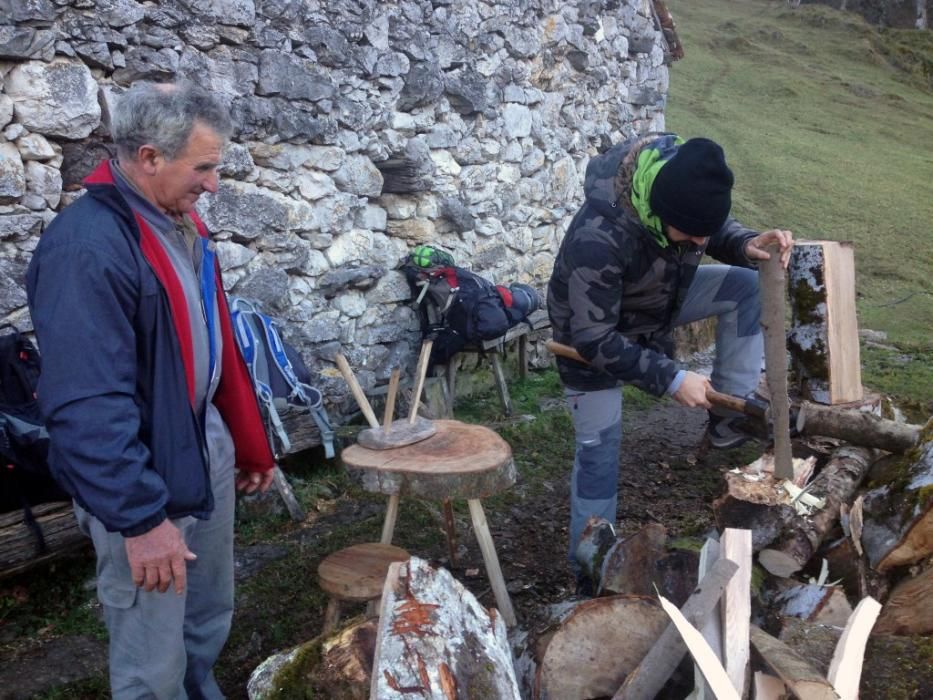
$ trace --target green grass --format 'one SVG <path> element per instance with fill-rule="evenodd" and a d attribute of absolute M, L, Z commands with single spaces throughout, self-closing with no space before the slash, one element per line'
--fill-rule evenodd
<path fill-rule="evenodd" d="M 797 238 L 851 240 L 856 244 L 857 304 L 860 326 L 887 332 L 893 342 L 933 348 L 933 209 L 930 184 L 933 175 L 933 92 L 929 87 L 933 44 L 930 32 L 876 31 L 856 16 L 813 5 L 791 10 L 783 2 L 706 0 L 702 3 L 672 0 L 670 4 L 687 56 L 672 65 L 666 127 L 686 137 L 704 135 L 721 142 L 736 176 L 735 214 L 753 228 L 789 227 Z"/>

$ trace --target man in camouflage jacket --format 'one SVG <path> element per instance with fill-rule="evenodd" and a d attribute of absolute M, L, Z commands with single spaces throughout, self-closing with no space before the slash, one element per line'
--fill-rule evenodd
<path fill-rule="evenodd" d="M 729 217 L 733 176 L 718 145 L 707 139 L 683 140 L 672 134 L 652 134 L 617 145 L 589 162 L 584 183 L 585 201 L 570 224 L 557 257 L 548 289 L 548 309 L 555 341 L 574 347 L 590 364 L 558 357 L 558 368 L 575 426 L 576 452 L 571 481 L 570 563 L 587 518 L 596 515 L 615 523 L 621 436 L 621 384 L 630 384 L 657 396 L 668 394 L 684 406 L 712 409 L 706 398 L 707 386 L 736 395 L 747 395 L 757 387 L 764 346 L 759 325 L 760 307 L 756 261 L 770 257 L 765 248 L 776 243 L 786 266 L 793 240 L 791 232 L 777 229 L 758 234 Z M 715 361 L 711 379 L 678 368 L 672 357 L 672 328 L 711 316 L 718 316 Z M 733 447 L 748 439 L 733 426 L 734 416 L 711 409 L 709 434 L 714 447 Z M 726 264 L 698 266 L 704 252 Z"/>

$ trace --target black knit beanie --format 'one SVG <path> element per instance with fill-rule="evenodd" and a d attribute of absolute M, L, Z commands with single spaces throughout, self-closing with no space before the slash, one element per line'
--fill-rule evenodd
<path fill-rule="evenodd" d="M 717 143 L 705 138 L 693 138 L 680 145 L 676 153 L 659 170 L 652 185 L 649 201 L 653 213 L 658 216 L 663 224 L 669 225 L 690 236 L 706 237 L 716 233 L 726 221 L 731 208 L 731 191 L 734 181 L 733 173 L 726 164 L 723 150 Z"/>

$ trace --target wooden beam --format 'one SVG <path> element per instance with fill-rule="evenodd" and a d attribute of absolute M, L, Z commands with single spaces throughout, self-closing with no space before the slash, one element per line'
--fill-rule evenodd
<path fill-rule="evenodd" d="M 802 657 L 781 641 L 769 635 L 754 625 L 750 627 L 750 641 L 764 662 L 785 684 L 793 695 L 801 700 L 837 700 L 838 697 L 831 684 Z"/>
<path fill-rule="evenodd" d="M 865 649 L 869 635 L 881 610 L 881 604 L 869 596 L 862 599 L 849 619 L 834 652 L 827 675 L 828 679 L 842 700 L 858 700 L 859 688 Z"/>
<path fill-rule="evenodd" d="M 789 276 L 792 317 L 792 327 L 789 345 L 795 372 L 806 396 L 819 403 L 835 404 L 861 400 L 863 392 L 860 369 L 860 355 L 855 300 L 854 248 L 852 243 L 832 241 L 798 241 L 792 250 Z"/>
<path fill-rule="evenodd" d="M 704 625 L 699 628 L 701 633 L 717 658 L 721 662 L 723 655 L 722 648 L 721 607 L 718 601 L 712 614 Z M 720 558 L 720 543 L 712 538 L 706 540 L 701 549 L 698 570 L 698 580 L 702 580 L 716 561 Z M 695 668 L 695 689 L 692 696 L 696 700 L 715 700 L 716 697 L 705 678 L 698 664 Z"/>
<path fill-rule="evenodd" d="M 743 696 L 749 680 L 748 672 L 749 652 L 749 630 L 751 615 L 751 600 L 750 595 L 752 564 L 752 539 L 750 530 L 727 528 L 723 533 L 720 544 L 720 558 L 734 562 L 738 567 L 737 573 L 729 582 L 723 594 L 722 607 L 723 657 L 726 671 L 736 690 Z"/>

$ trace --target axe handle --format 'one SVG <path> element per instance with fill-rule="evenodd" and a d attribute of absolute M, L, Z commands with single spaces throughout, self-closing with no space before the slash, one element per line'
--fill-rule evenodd
<path fill-rule="evenodd" d="M 722 393 L 709 388 L 706 394 L 707 399 L 714 405 L 735 411 L 752 415 L 758 415 L 749 412 L 747 402 L 743 399 L 727 394 Z M 545 341 L 545 346 L 552 354 L 574 360 L 586 364 L 590 364 L 575 348 L 552 340 Z"/>

